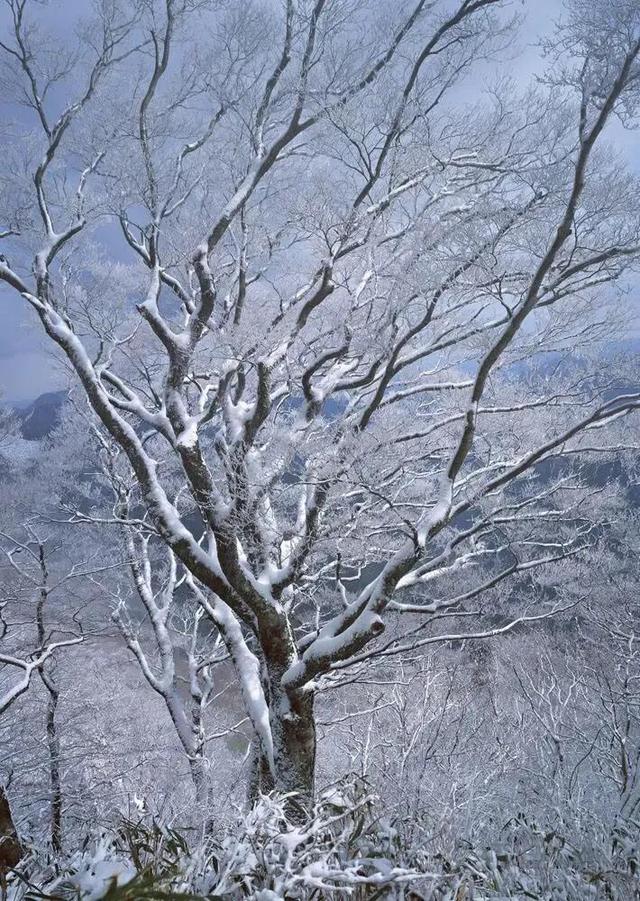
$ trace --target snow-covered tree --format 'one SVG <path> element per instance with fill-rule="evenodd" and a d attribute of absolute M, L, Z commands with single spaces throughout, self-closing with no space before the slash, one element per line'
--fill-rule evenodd
<path fill-rule="evenodd" d="M 44 537 L 35 522 L 24 522 L 18 536 L 0 530 L 0 548 L 11 577 L 3 582 L 0 591 L 0 724 L 5 727 L 7 713 L 30 688 L 36 676 L 46 689 L 46 732 L 49 799 L 49 836 L 53 850 L 59 852 L 62 847 L 62 823 L 63 799 L 60 770 L 61 764 L 59 725 L 57 721 L 57 711 L 60 692 L 54 667 L 60 653 L 82 642 L 84 638 L 78 621 L 62 626 L 59 620 L 50 621 L 48 608 L 51 595 L 64 589 L 68 581 L 83 575 L 81 567 L 72 566 L 62 575 L 51 575 L 51 558 L 59 549 Z M 0 784 L 0 800 L 8 807 L 4 786 Z M 33 730 L 38 717 L 36 712 L 28 721 Z M 5 763 L 11 777 L 12 761 L 9 754 Z M 2 831 L 0 842 L 11 837 Z"/>
<path fill-rule="evenodd" d="M 216 625 L 233 661 L 255 734 L 257 785 L 312 794 L 316 745 L 314 698 L 318 686 L 384 658 L 466 635 L 494 636 L 562 609 L 566 599 L 533 584 L 537 572 L 588 547 L 598 534 L 598 508 L 581 509 L 593 473 L 583 462 L 635 448 L 627 416 L 640 402 L 607 371 L 597 348 L 630 320 L 620 296 L 640 252 L 639 184 L 607 147 L 607 130 L 636 121 L 640 69 L 640 12 L 635 2 L 573 1 L 549 46 L 547 79 L 525 92 L 502 80 L 471 106 L 465 99 L 469 81 L 510 46 L 514 27 L 506 0 L 381 3 L 376 0 L 223 3 L 189 0 L 101 0 L 75 45 L 45 31 L 30 0 L 5 0 L 9 31 L 2 40 L 3 87 L 22 109 L 2 138 L 5 193 L 0 206 L 7 254 L 0 258 L 0 278 L 11 290 L 8 302 L 27 302 L 74 372 L 126 482 L 134 481 L 127 508 L 102 521 L 151 534 Z M 507 594 L 508 580 L 527 589 Z"/>

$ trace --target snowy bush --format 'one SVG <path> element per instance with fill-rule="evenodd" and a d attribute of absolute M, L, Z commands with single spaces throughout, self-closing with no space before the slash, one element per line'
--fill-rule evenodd
<path fill-rule="evenodd" d="M 98 835 L 60 865 L 58 874 L 40 870 L 36 854 L 26 866 L 31 887 L 21 881 L 15 885 L 12 899 L 41 898 L 124 901 L 142 898 L 253 898 L 268 901 L 284 898 L 307 898 L 318 894 L 340 892 L 353 894 L 355 889 L 381 889 L 420 880 L 420 874 L 394 862 L 399 853 L 394 829 L 376 817 L 374 799 L 364 780 L 348 779 L 321 794 L 310 816 L 301 821 L 292 796 L 274 793 L 262 797 L 254 807 L 221 837 L 210 834 L 190 850 L 181 834 L 154 821 L 124 822 L 115 832 Z"/>
<path fill-rule="evenodd" d="M 427 851 L 421 847 L 404 847 L 393 824 L 379 817 L 377 801 L 364 780 L 349 777 L 321 794 L 310 816 L 301 822 L 289 796 L 275 793 L 265 796 L 219 837 L 212 832 L 190 847 L 180 832 L 154 821 L 123 822 L 117 830 L 96 836 L 52 870 L 33 855 L 12 887 L 11 901 L 52 898 L 82 901 L 135 901 L 139 899 L 255 899 L 261 901 L 339 897 L 363 898 L 410 898 L 428 901 L 504 901 L 508 899 L 536 899 L 540 901 L 631 901 L 639 898 L 637 837 L 626 826 L 610 831 L 593 824 L 589 833 L 541 824 L 520 813 L 502 828 L 500 842 L 488 848 L 460 840 L 452 856 Z"/>
<path fill-rule="evenodd" d="M 497 847 L 475 847 L 462 843 L 454 860 L 440 855 L 429 863 L 439 868 L 443 878 L 432 886 L 432 890 L 421 896 L 429 901 L 502 901 L 506 899 L 536 899 L 540 901 L 588 901 L 602 899 L 609 901 L 631 901 L 640 898 L 640 884 L 637 877 L 638 857 L 637 840 L 625 829 L 615 830 L 614 834 L 596 831 L 590 836 L 562 833 L 552 828 L 546 828 L 522 815 L 505 826 L 503 842 Z"/>

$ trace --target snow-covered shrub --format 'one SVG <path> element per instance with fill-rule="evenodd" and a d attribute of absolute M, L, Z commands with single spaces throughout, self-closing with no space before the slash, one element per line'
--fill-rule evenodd
<path fill-rule="evenodd" d="M 280 899 L 301 899 L 338 892 L 354 895 L 358 888 L 371 891 L 419 880 L 420 874 L 394 862 L 400 857 L 395 830 L 376 816 L 375 799 L 364 780 L 349 778 L 321 793 L 310 816 L 303 822 L 293 813 L 292 796 L 274 793 L 262 797 L 246 815 L 239 814 L 235 826 L 218 837 L 212 832 L 190 849 L 180 833 L 154 822 L 124 822 L 118 829 L 87 841 L 84 848 L 57 864 L 57 874 L 46 868 L 39 870 L 36 856 L 28 867 L 31 889 L 21 882 L 15 884 L 12 900 L 43 898 L 124 901 L 146 898 L 153 899 L 255 898 L 264 901 Z"/>
<path fill-rule="evenodd" d="M 460 842 L 455 857 L 449 858 L 439 854 L 428 863 L 441 871 L 442 878 L 431 885 L 431 891 L 423 894 L 425 901 L 502 901 L 509 899 L 535 899 L 541 901 L 636 901 L 640 898 L 640 882 L 638 878 L 638 836 L 622 825 L 612 832 L 593 824 L 593 830 L 589 835 L 571 832 L 568 823 L 564 831 L 557 826 L 543 825 L 521 813 L 504 826 L 501 844 L 491 847 L 480 847 Z"/>
<path fill-rule="evenodd" d="M 238 886 L 249 896 L 271 901 L 277 898 L 306 898 L 315 890 L 322 892 L 348 891 L 352 895 L 354 888 L 398 885 L 418 878 L 418 874 L 397 863 L 398 855 L 395 830 L 376 816 L 375 799 L 364 780 L 348 779 L 325 791 L 316 802 L 312 815 L 303 823 L 290 822 L 290 798 L 282 795 L 267 795 L 250 811 L 243 830 L 237 837 L 231 834 L 224 840 L 215 887 L 215 894 L 232 894 Z"/>
<path fill-rule="evenodd" d="M 507 822 L 492 842 L 458 840 L 450 855 L 420 845 L 407 846 L 395 826 L 379 816 L 380 807 L 366 781 L 350 777 L 321 793 L 310 816 L 301 823 L 289 795 L 273 793 L 262 797 L 245 816 L 238 812 L 235 823 L 217 835 L 211 823 L 208 834 L 189 844 L 180 832 L 154 821 L 123 822 L 116 831 L 99 834 L 66 859 L 45 867 L 35 854 L 22 870 L 24 881 L 14 882 L 10 901 L 53 899 L 64 901 L 152 901 L 204 901 L 210 899 L 273 901 L 318 901 L 325 898 L 409 898 L 427 901 L 505 901 L 509 899 L 544 901 L 640 901 L 638 834 L 629 826 L 618 825 L 613 831 L 594 822 L 584 828 L 561 817 L 556 823 L 544 823 L 522 813 Z"/>
<path fill-rule="evenodd" d="M 85 840 L 83 847 L 66 858 L 39 869 L 40 860 L 35 853 L 24 869 L 30 884 L 26 890 L 27 880 L 15 886 L 13 899 L 55 898 L 60 899 L 131 901 L 141 899 L 185 897 L 172 892 L 171 887 L 174 882 L 183 880 L 182 872 L 189 855 L 187 844 L 180 833 L 158 823 L 125 821 L 113 832 L 106 831 Z"/>

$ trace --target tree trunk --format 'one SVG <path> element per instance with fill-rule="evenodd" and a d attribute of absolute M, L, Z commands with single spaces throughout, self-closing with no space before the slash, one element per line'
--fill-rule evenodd
<path fill-rule="evenodd" d="M 49 693 L 47 712 L 47 737 L 49 757 L 49 767 L 51 798 L 51 810 L 50 814 L 51 830 L 51 841 L 53 851 L 58 855 L 62 850 L 62 791 L 60 773 L 60 744 L 56 721 L 56 713 L 59 694 L 53 682 L 43 675 L 43 680 Z"/>
<path fill-rule="evenodd" d="M 316 756 L 316 733 L 314 711 L 314 692 L 310 687 L 287 689 L 283 686 L 283 677 L 295 660 L 295 644 L 286 619 L 276 618 L 273 624 L 261 634 L 262 667 L 262 681 L 265 699 L 268 706 L 273 750 L 273 765 L 272 786 L 275 790 L 292 796 L 288 804 L 292 817 L 303 820 L 313 806 Z M 270 790 L 260 784 L 260 791 Z"/>
<path fill-rule="evenodd" d="M 255 736 L 251 745 L 251 752 L 252 756 L 247 795 L 250 807 L 258 801 L 261 794 L 266 794 L 272 791 L 275 786 L 273 777 L 267 757 L 264 755 L 260 741 Z"/>
<path fill-rule="evenodd" d="M 0 898 L 5 899 L 7 895 L 7 877 L 9 873 L 20 861 L 25 854 L 18 838 L 4 787 L 0 784 Z"/>
<path fill-rule="evenodd" d="M 297 815 L 308 813 L 312 807 L 314 795 L 316 752 L 316 734 L 314 714 L 314 695 L 312 691 L 298 691 L 287 694 L 282 694 L 274 699 L 271 710 L 271 721 L 274 750 L 275 786 L 277 790 L 287 793 L 296 793 L 291 802 L 292 812 L 297 810 Z"/>
<path fill-rule="evenodd" d="M 49 760 L 49 772 L 51 797 L 50 816 L 52 850 L 58 855 L 62 849 L 62 792 L 60 774 L 60 743 L 57 729 L 56 716 L 59 694 L 50 661 L 48 666 L 43 665 L 39 667 L 40 677 L 48 693 L 47 718 L 46 725 Z M 44 542 L 40 542 L 38 546 L 39 565 L 42 579 L 36 609 L 36 619 L 39 644 L 44 647 L 46 632 L 44 614 L 49 595 L 49 573 Z"/>
<path fill-rule="evenodd" d="M 189 755 L 189 762 L 191 777 L 194 787 L 196 799 L 198 803 L 206 803 L 208 799 L 209 789 L 209 783 L 207 771 L 207 762 L 201 750 L 192 755 Z"/>

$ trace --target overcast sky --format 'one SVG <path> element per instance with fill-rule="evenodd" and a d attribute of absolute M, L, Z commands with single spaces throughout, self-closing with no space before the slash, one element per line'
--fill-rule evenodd
<path fill-rule="evenodd" d="M 48 341 L 43 338 L 35 316 L 17 296 L 0 285 L 0 395 L 5 401 L 19 402 L 31 399 L 44 392 L 58 389 L 64 385 L 65 378 Z M 525 18 L 517 51 L 507 67 L 511 75 L 525 82 L 542 66 L 536 45 L 541 35 L 547 32 L 562 8 L 562 0 L 524 0 Z M 70 23 L 79 14 L 86 12 L 87 6 L 86 0 L 55 0 L 49 4 L 48 16 L 54 9 L 58 24 Z M 640 165 L 640 138 L 637 133 L 617 133 L 616 138 L 624 149 L 632 165 Z M 519 10 L 521 5 L 514 1 L 514 7 Z M 0 30 L 6 25 L 0 18 Z"/>

